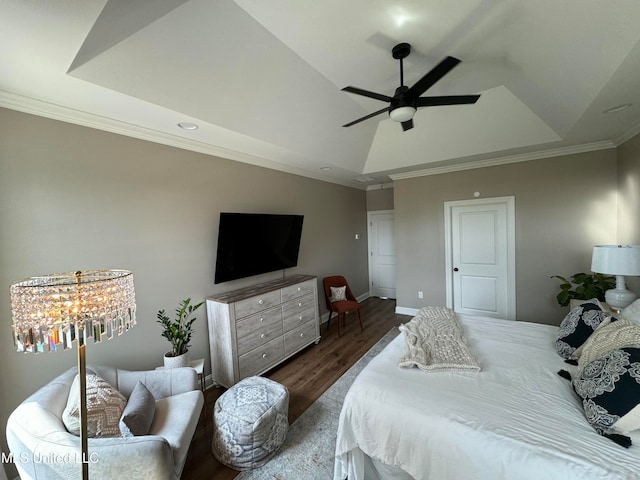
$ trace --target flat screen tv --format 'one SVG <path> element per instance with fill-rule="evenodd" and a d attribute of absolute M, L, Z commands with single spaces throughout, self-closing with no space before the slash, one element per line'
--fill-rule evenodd
<path fill-rule="evenodd" d="M 303 221 L 303 215 L 236 213 L 221 212 L 220 217 L 215 275 L 215 284 L 297 266 Z"/>

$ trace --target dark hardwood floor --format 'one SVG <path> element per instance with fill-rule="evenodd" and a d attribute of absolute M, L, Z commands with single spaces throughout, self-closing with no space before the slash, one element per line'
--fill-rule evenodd
<path fill-rule="evenodd" d="M 328 330 L 325 324 L 321 326 L 321 339 L 318 345 L 312 345 L 301 352 L 265 374 L 265 376 L 286 386 L 290 392 L 289 419 L 290 425 L 342 375 L 393 327 L 410 320 L 409 316 L 395 315 L 395 301 L 371 297 L 362 303 L 362 317 L 365 331 L 361 332 L 355 312 L 348 314 L 345 320 L 342 336 L 338 337 L 337 319 L 333 319 Z M 206 416 L 202 415 L 192 442 L 182 477 L 185 480 L 196 480 L 205 479 L 227 480 L 235 478 L 238 472 L 220 464 L 211 453 L 212 427 L 211 417 L 215 401 L 226 390 L 223 388 L 209 388 L 205 395 Z"/>

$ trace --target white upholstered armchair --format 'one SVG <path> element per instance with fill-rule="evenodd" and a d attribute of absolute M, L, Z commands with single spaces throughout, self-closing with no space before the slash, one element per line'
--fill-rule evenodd
<path fill-rule="evenodd" d="M 103 479 L 128 478 L 179 479 L 185 463 L 189 447 L 198 422 L 204 401 L 195 370 L 188 368 L 162 369 L 147 371 L 130 371 L 101 366 L 87 366 L 94 372 L 116 388 L 128 399 L 140 380 L 155 397 L 155 412 L 148 434 L 121 438 L 89 438 L 89 475 L 92 480 Z M 81 456 L 79 438 L 68 432 L 62 418 L 68 399 L 70 389 L 77 372 L 76 368 L 72 368 L 50 382 L 21 403 L 9 417 L 6 431 L 8 444 L 17 468 L 22 479 L 54 479 L 79 478 L 81 465 L 76 461 Z"/>

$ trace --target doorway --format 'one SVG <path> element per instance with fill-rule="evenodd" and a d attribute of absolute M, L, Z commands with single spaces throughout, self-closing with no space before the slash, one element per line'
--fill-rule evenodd
<path fill-rule="evenodd" d="M 394 235 L 394 214 L 393 210 L 378 211 L 368 212 L 369 274 L 370 295 L 382 298 L 396 298 L 396 261 Z"/>
<path fill-rule="evenodd" d="M 516 310 L 515 285 L 515 197 L 499 197 L 495 198 L 445 202 L 446 306 L 461 314 L 478 315 L 515 320 Z"/>

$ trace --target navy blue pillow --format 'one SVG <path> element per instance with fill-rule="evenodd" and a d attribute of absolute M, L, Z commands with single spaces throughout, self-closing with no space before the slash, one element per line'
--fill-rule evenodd
<path fill-rule="evenodd" d="M 609 314 L 603 311 L 600 307 L 597 299 L 592 299 L 571 310 L 560 324 L 558 336 L 556 343 L 556 349 L 558 353 L 562 358 L 567 359 L 571 358 L 576 349 L 580 347 L 600 324 Z"/>
<path fill-rule="evenodd" d="M 631 439 L 621 434 L 640 428 L 640 412 L 632 412 L 640 403 L 640 348 L 634 347 L 613 350 L 602 357 L 589 363 L 572 381 L 572 385 L 576 393 L 581 397 L 585 415 L 589 423 L 595 428 L 597 432 L 608 437 L 626 447 L 631 445 Z"/>

